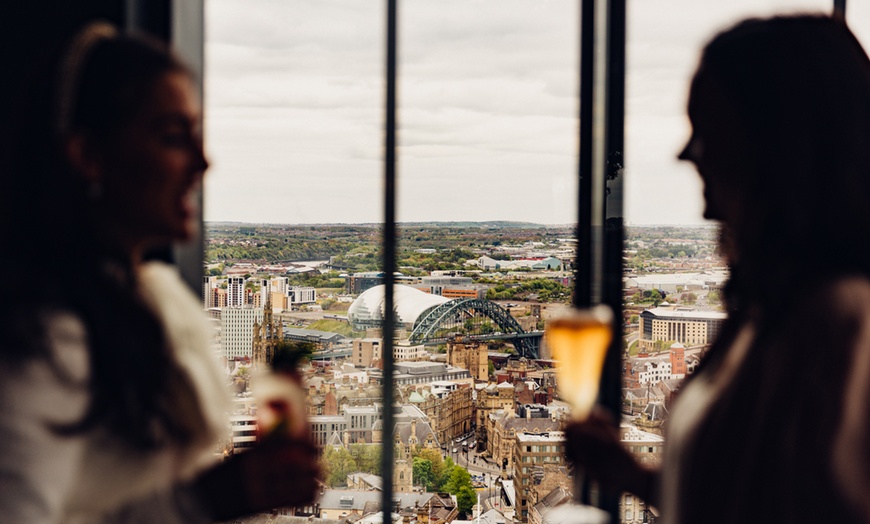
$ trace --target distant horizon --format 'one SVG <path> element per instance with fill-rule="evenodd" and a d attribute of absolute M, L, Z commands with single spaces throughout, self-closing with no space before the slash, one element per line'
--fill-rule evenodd
<path fill-rule="evenodd" d="M 474 224 L 505 224 L 514 227 L 518 227 L 523 225 L 541 227 L 573 227 L 576 223 L 555 223 L 551 224 L 513 220 L 424 220 L 422 221 L 397 221 L 396 225 L 431 225 Z M 383 222 L 287 222 L 265 221 L 256 222 L 233 220 L 204 220 L 205 225 L 216 224 L 241 225 L 286 226 L 379 226 Z M 711 221 L 706 221 L 701 223 L 687 224 L 660 223 L 640 224 L 625 224 L 625 227 L 663 227 L 686 228 L 713 228 L 718 227 L 718 223 Z"/>

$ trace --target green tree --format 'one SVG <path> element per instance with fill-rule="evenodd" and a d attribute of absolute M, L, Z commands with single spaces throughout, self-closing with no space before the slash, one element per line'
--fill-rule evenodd
<path fill-rule="evenodd" d="M 413 457 L 413 480 L 415 485 L 422 486 L 424 487 L 425 491 L 431 491 L 434 487 L 434 477 L 432 469 L 432 463 L 430 460 L 419 457 Z"/>
<path fill-rule="evenodd" d="M 353 444 L 349 446 L 351 454 L 354 457 L 358 471 L 379 475 L 381 472 L 381 452 L 379 446 L 368 444 Z"/>
<path fill-rule="evenodd" d="M 716 290 L 712 290 L 707 295 L 707 302 L 712 305 L 717 305 L 722 303 L 720 292 Z"/>
<path fill-rule="evenodd" d="M 322 461 L 327 485 L 331 487 L 346 485 L 347 475 L 356 471 L 358 468 L 353 456 L 347 449 L 341 448 L 335 448 L 328 445 L 324 452 Z"/>
<path fill-rule="evenodd" d="M 454 466 L 452 460 L 448 457 L 445 462 L 438 450 L 427 448 L 423 448 L 418 451 L 414 458 L 419 458 L 423 460 L 427 460 L 431 463 L 432 479 L 431 485 L 433 491 L 439 491 L 449 474 L 449 470 Z"/>
<path fill-rule="evenodd" d="M 477 494 L 473 487 L 467 486 L 462 486 L 456 494 L 457 498 L 457 508 L 459 513 L 468 515 L 476 502 Z"/>
<path fill-rule="evenodd" d="M 492 361 L 489 361 L 488 364 L 488 374 L 490 377 L 494 376 L 495 371 L 495 367 Z"/>
<path fill-rule="evenodd" d="M 470 473 L 466 469 L 456 465 L 455 464 L 450 473 L 449 479 L 447 481 L 442 487 L 443 490 L 451 494 L 457 495 L 462 487 L 466 486 L 473 489 Z"/>

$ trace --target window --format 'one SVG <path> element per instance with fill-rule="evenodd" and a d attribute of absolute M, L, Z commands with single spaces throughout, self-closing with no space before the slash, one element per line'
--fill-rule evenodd
<path fill-rule="evenodd" d="M 214 164 L 207 187 L 208 219 L 262 221 L 257 213 L 273 207 L 287 213 L 287 222 L 327 221 L 344 208 L 356 210 L 368 222 L 382 221 L 381 104 L 384 12 L 351 1 L 334 3 L 331 11 L 317 11 L 316 2 L 291 2 L 293 12 L 281 15 L 249 5 L 229 18 L 218 19 L 220 9 L 242 9 L 216 0 L 208 6 L 208 73 L 223 71 L 207 91 L 209 148 Z M 510 61 L 529 57 L 542 44 L 537 38 L 508 50 L 508 35 L 479 25 L 472 12 L 492 7 L 493 18 L 504 25 L 511 10 L 523 10 L 528 23 L 544 26 L 543 6 L 531 1 L 445 2 L 403 2 L 400 12 L 401 162 L 397 221 L 422 221 L 451 205 L 459 211 L 450 220 L 484 220 L 480 197 L 490 194 L 512 176 L 537 180 L 538 187 L 502 193 L 505 207 L 520 213 L 546 208 L 556 222 L 575 222 L 575 85 L 577 2 L 567 2 L 556 24 L 572 27 L 562 49 L 550 45 L 533 59 L 550 63 L 544 78 L 523 77 L 515 84 L 506 82 Z M 684 112 L 687 85 L 700 45 L 718 28 L 741 16 L 787 7 L 830 9 L 830 0 L 752 2 L 744 0 L 717 5 L 672 1 L 664 17 L 661 3 L 631 1 L 627 38 L 625 218 L 633 224 L 700 223 L 700 183 L 690 167 L 673 160 L 687 134 Z M 719 324 L 640 320 L 638 336 L 650 342 L 713 338 Z M 298 37 L 285 53 L 264 46 L 258 54 L 243 49 L 256 37 L 276 38 L 285 32 Z M 282 79 L 279 89 L 255 77 L 256 65 L 269 63 Z M 641 375 L 643 382 L 669 377 L 675 370 L 667 362 Z M 258 28 L 235 40 L 225 37 L 232 28 L 251 24 Z M 265 196 L 286 195 L 292 183 L 293 207 L 282 200 L 270 206 Z M 557 453 L 561 446 L 526 446 L 525 452 Z M 285 150 L 292 143 L 279 168 L 265 153 Z M 497 141 L 497 131 L 517 122 L 524 124 Z M 658 453 L 660 446 L 631 446 L 633 452 Z M 232 156 L 235 151 L 258 151 L 243 162 Z M 236 140 L 221 125 L 229 122 L 240 131 Z M 469 76 L 479 81 L 468 90 L 458 81 Z M 282 122 L 263 125 L 270 113 L 281 114 Z M 352 416 L 351 429 L 371 425 Z M 259 26 L 242 18 L 243 12 L 259 17 Z M 480 40 L 486 45 L 468 45 L 480 35 L 498 37 Z M 343 106 L 357 104 L 355 114 L 342 113 Z M 622 115 L 617 112 L 611 125 L 621 129 Z M 422 385 L 427 381 L 413 377 L 399 381 Z M 246 185 L 233 172 L 255 177 Z M 500 162 L 500 168 L 486 173 L 484 165 Z M 662 201 L 678 201 L 680 205 L 656 205 Z M 520 463 L 533 463 L 532 457 L 523 456 Z M 855 4 L 856 14 L 867 6 Z M 432 159 L 449 158 L 440 165 Z M 390 427 L 382 437 L 388 443 Z M 605 400 L 618 405 L 618 397 Z"/>

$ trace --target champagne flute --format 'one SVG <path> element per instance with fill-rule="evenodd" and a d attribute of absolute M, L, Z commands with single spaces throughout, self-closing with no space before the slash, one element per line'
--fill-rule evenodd
<path fill-rule="evenodd" d="M 567 315 L 554 319 L 547 324 L 545 337 L 553 358 L 560 363 L 556 368 L 557 382 L 560 397 L 572 407 L 572 419 L 579 421 L 587 419 L 597 399 L 602 368 L 608 348 L 612 339 L 612 312 L 607 305 L 598 305 L 588 309 L 574 309 Z"/>
<path fill-rule="evenodd" d="M 553 359 L 559 362 L 556 368 L 557 386 L 561 399 L 567 402 L 572 408 L 571 418 L 576 421 L 582 421 L 588 418 L 597 400 L 603 364 L 613 336 L 612 323 L 614 314 L 607 305 L 598 305 L 588 309 L 574 309 L 568 314 L 552 320 L 547 324 L 545 337 Z M 548 524 L 566 522 L 607 523 L 610 516 L 605 512 L 584 504 L 588 496 L 588 488 L 581 471 L 575 469 L 575 500 L 580 504 L 566 505 L 558 513 L 547 517 Z"/>

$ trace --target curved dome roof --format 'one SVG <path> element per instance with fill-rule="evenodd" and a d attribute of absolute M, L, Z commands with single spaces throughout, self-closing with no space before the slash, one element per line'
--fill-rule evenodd
<path fill-rule="evenodd" d="M 425 310 L 451 300 L 438 295 L 429 294 L 412 287 L 403 285 L 394 285 L 394 292 L 395 307 L 397 312 L 397 322 L 405 324 L 412 325 Z M 378 285 L 363 292 L 351 305 L 348 310 L 348 320 L 353 324 L 363 324 L 383 321 L 384 315 L 384 285 Z"/>

